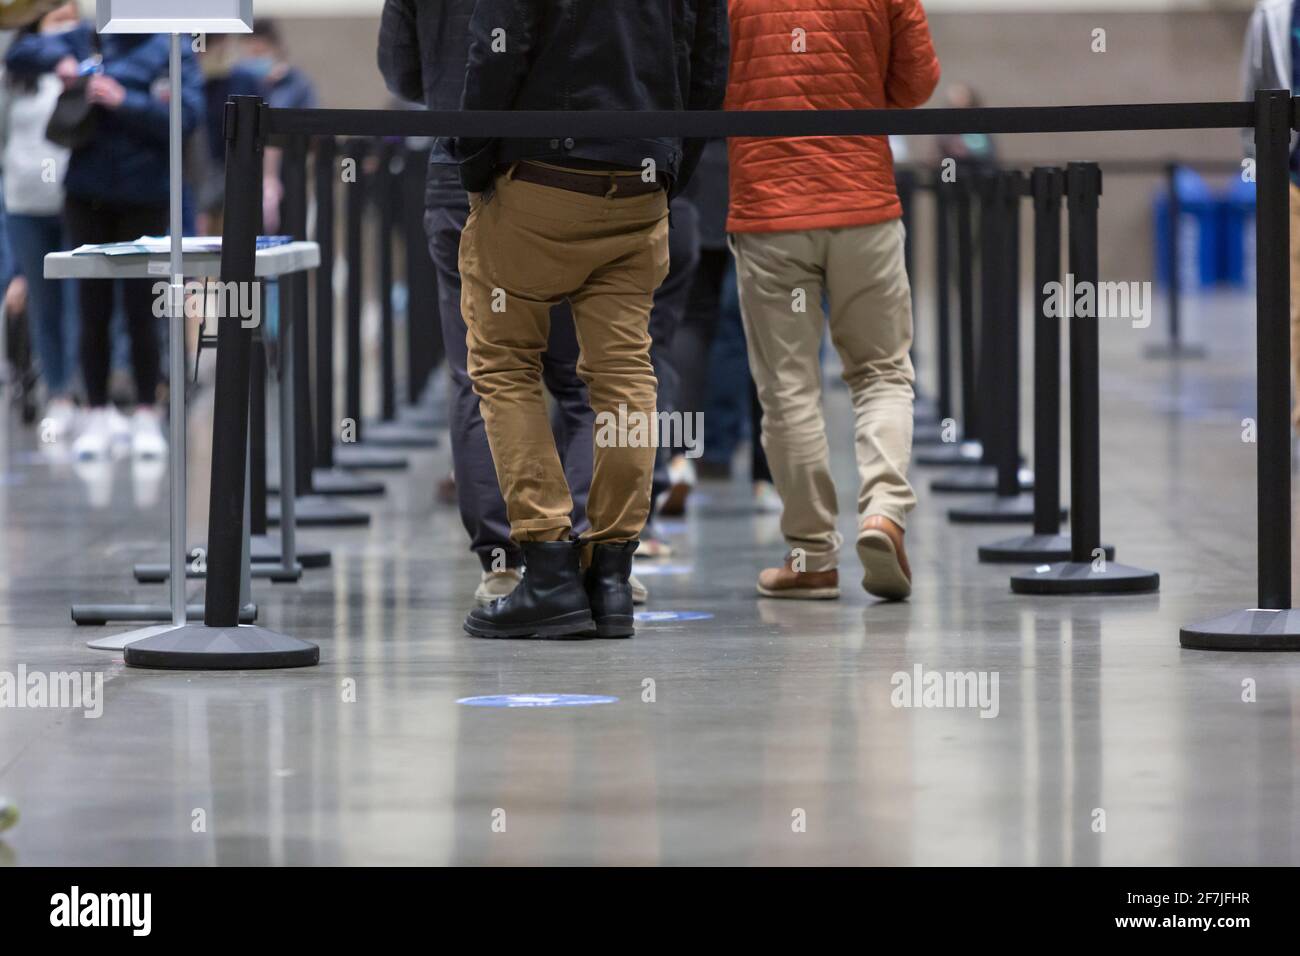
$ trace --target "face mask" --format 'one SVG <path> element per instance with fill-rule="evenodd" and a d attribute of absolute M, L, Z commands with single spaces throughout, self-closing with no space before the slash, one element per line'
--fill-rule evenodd
<path fill-rule="evenodd" d="M 270 57 L 258 57 L 243 60 L 239 65 L 242 71 L 249 73 L 259 80 L 265 80 L 275 67 L 277 63 Z"/>
<path fill-rule="evenodd" d="M 74 20 L 70 20 L 55 23 L 41 29 L 40 34 L 50 36 L 64 34 L 73 31 L 78 27 L 78 23 Z"/>

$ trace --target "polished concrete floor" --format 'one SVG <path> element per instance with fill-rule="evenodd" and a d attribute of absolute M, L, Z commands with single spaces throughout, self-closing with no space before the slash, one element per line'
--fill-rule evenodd
<path fill-rule="evenodd" d="M 1023 598 L 1009 593 L 1008 569 L 977 564 L 975 547 L 1015 530 L 948 525 L 948 501 L 924 492 L 909 538 L 917 590 L 909 604 L 879 605 L 855 588 L 856 557 L 846 546 L 842 600 L 815 604 L 755 600 L 754 574 L 783 553 L 776 517 L 752 515 L 745 482 L 704 484 L 687 520 L 665 526 L 678 554 L 645 576 L 653 612 L 699 612 L 713 617 L 645 622 L 632 642 L 475 642 L 459 630 L 476 577 L 455 512 L 434 504 L 433 484 L 447 469 L 446 450 L 416 453 L 410 474 L 392 476 L 369 529 L 303 535 L 332 549 L 335 564 L 295 585 L 256 585 L 263 623 L 320 644 L 321 666 L 298 671 L 208 674 L 126 670 L 119 654 L 86 649 L 92 631 L 69 624 L 70 602 L 164 600 L 164 589 L 133 584 L 131 563 L 162 558 L 166 526 L 165 476 L 120 464 L 96 472 L 46 452 L 10 417 L 0 455 L 0 673 L 95 671 L 104 675 L 102 718 L 74 709 L 0 708 L 0 794 L 17 802 L 22 821 L 0 839 L 0 861 L 21 864 L 1106 864 L 1300 863 L 1300 657 L 1181 651 L 1178 625 L 1254 603 L 1254 446 L 1241 441 L 1242 419 L 1253 414 L 1252 311 L 1248 300 L 1194 302 L 1191 332 L 1210 345 L 1212 360 L 1174 365 L 1140 357 L 1159 331 L 1106 327 L 1103 377 L 1104 531 L 1123 561 L 1160 571 L 1160 595 L 1079 599 Z M 975 707 L 898 707 L 896 674 L 971 672 L 997 686 L 996 717 Z M 834 388 L 827 397 L 842 501 L 854 500 L 847 394 Z M 192 532 L 203 530 L 208 405 L 197 401 L 192 418 Z M 597 694 L 617 700 L 585 707 L 478 707 L 457 703 L 470 696 Z"/>

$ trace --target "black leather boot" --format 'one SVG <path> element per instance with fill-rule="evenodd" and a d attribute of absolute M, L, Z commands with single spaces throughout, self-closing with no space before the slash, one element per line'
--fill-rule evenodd
<path fill-rule="evenodd" d="M 594 544 L 591 563 L 585 574 L 585 585 L 598 636 L 602 638 L 626 638 L 634 635 L 633 598 L 629 580 L 632 569 L 633 555 L 637 548 L 638 541 L 614 544 Z"/>
<path fill-rule="evenodd" d="M 557 638 L 594 636 L 596 631 L 582 577 L 579 546 L 572 542 L 531 542 L 522 544 L 525 569 L 522 581 L 509 596 L 472 610 L 465 620 L 464 630 L 472 636 L 487 638 Z"/>

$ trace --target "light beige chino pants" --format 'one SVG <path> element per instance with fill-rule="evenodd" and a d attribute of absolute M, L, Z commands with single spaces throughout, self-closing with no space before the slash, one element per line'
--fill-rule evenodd
<path fill-rule="evenodd" d="M 747 233 L 731 235 L 750 362 L 764 416 L 761 438 L 783 506 L 781 529 L 791 549 L 802 549 L 807 572 L 836 569 L 842 537 L 835 528 L 839 508 L 830 469 L 829 447 L 822 407 L 822 381 L 819 354 L 824 332 L 823 291 L 828 295 L 830 336 L 841 358 L 855 416 L 855 449 L 859 475 L 858 516 L 886 516 L 904 527 L 916 500 L 907 476 L 911 453 L 913 416 L 912 318 L 909 280 L 905 270 L 901 219 L 869 226 L 779 233 Z"/>

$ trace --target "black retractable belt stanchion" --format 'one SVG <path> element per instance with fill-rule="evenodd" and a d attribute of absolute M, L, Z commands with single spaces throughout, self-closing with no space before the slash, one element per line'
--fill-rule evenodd
<path fill-rule="evenodd" d="M 1098 218 L 1102 174 L 1096 163 L 1070 163 L 1066 177 L 1066 192 L 1069 202 L 1069 270 L 1074 282 L 1066 284 L 1064 298 L 1070 325 L 1070 384 L 1072 527 L 1071 560 L 1039 566 L 1010 578 L 1013 592 L 1031 594 L 1108 594 L 1158 591 L 1159 575 L 1155 572 L 1116 563 L 1107 559 L 1100 540 L 1099 326 L 1097 315 L 1077 315 L 1075 289 L 1096 289 L 1099 281 L 1098 246 Z"/>
<path fill-rule="evenodd" d="M 395 310 L 393 292 L 395 283 L 394 242 L 397 237 L 397 206 L 401 198 L 397 188 L 400 182 L 393 169 L 397 159 L 397 150 L 391 141 L 384 141 L 378 152 L 379 164 L 372 182 L 371 192 L 378 212 L 379 296 L 381 305 L 380 380 L 381 413 L 379 420 L 366 424 L 364 441 L 374 447 L 416 449 L 437 447 L 437 439 L 430 428 L 398 419 L 397 406 Z"/>
<path fill-rule="evenodd" d="M 350 469 L 403 469 L 409 466 L 409 460 L 396 452 L 366 445 L 362 417 L 362 372 L 364 360 L 362 336 L 362 314 L 365 264 L 364 223 L 366 203 L 368 142 L 353 139 L 347 145 L 350 160 L 355 166 L 355 181 L 346 181 L 345 253 L 347 261 L 347 279 L 344 322 L 345 326 L 344 432 L 334 450 L 334 460 L 339 467 Z"/>
<path fill-rule="evenodd" d="M 1168 193 L 1168 211 L 1169 234 L 1166 249 L 1166 267 L 1169 280 L 1167 338 L 1165 342 L 1148 346 L 1145 354 L 1152 359 L 1175 358 L 1199 359 L 1205 357 L 1205 348 L 1182 341 L 1181 316 L 1182 292 L 1182 246 L 1181 227 L 1183 213 L 1178 186 L 1178 174 L 1182 166 L 1175 161 L 1166 165 L 1166 178 Z"/>
<path fill-rule="evenodd" d="M 1061 534 L 1060 473 L 1060 342 L 1061 316 L 1049 313 L 1050 285 L 1061 281 L 1061 205 L 1064 181 L 1062 170 L 1051 167 L 1034 168 L 1030 183 L 1034 206 L 1034 290 L 1036 306 L 1034 317 L 1034 527 L 1032 535 L 1019 536 L 978 548 L 979 561 L 994 563 L 1036 563 L 1068 560 L 1071 555 L 1071 537 Z M 1114 559 L 1114 548 L 1105 545 L 1107 559 Z"/>
<path fill-rule="evenodd" d="M 952 415 L 950 334 L 951 314 L 951 222 L 949 189 L 938 175 L 932 183 L 933 202 L 934 260 L 934 312 L 935 396 L 932 403 L 917 405 L 913 434 L 913 447 L 937 446 L 960 437 L 960 429 L 944 427 Z M 913 242 L 913 218 L 905 222 L 908 244 Z M 908 260 L 907 271 L 911 286 L 915 291 L 916 283 L 912 263 Z M 915 308 L 915 297 L 913 293 L 913 328 L 920 326 Z"/>
<path fill-rule="evenodd" d="M 915 238 L 917 218 L 916 213 L 916 198 L 918 191 L 917 175 L 913 169 L 897 168 L 895 172 L 896 190 L 902 210 L 902 221 L 904 228 L 904 268 L 909 280 L 913 310 L 915 316 Z M 934 403 L 925 393 L 920 383 L 918 373 L 914 388 L 914 416 L 917 427 L 913 431 L 921 434 L 936 423 L 936 413 Z M 914 335 L 911 351 L 913 366 L 919 373 L 920 357 Z"/>
<path fill-rule="evenodd" d="M 1019 282 L 1018 259 L 1008 262 L 1008 251 L 986 231 L 989 223 L 1011 229 L 1009 240 L 1018 244 L 1020 223 L 1016 215 L 1012 215 L 1009 225 L 1002 223 L 1006 216 L 1005 203 L 1019 200 L 1004 195 L 1001 205 L 989 202 L 987 191 L 982 191 L 981 242 L 988 248 L 989 268 L 981 268 L 981 332 L 976 352 L 972 357 L 972 369 L 978 360 L 978 374 L 971 372 L 979 386 L 971 402 L 977 419 L 992 423 L 997 420 L 997 409 L 1004 398 L 998 390 L 1003 387 L 1010 388 L 1014 383 L 995 370 L 1003 367 L 1002 339 L 989 331 L 997 328 L 997 319 L 991 313 L 995 304 L 1002 302 L 998 297 L 990 299 L 985 291 L 994 292 L 1000 287 L 990 281 L 990 275 L 1001 277 L 1008 267 L 1015 270 L 1007 281 L 1011 283 L 1000 295 L 1015 295 L 1018 303 Z M 999 429 L 990 433 L 984 442 L 960 446 L 974 455 L 978 451 L 978 460 L 965 462 L 969 467 L 952 472 L 931 482 L 931 491 L 937 494 L 997 494 L 1002 487 L 998 471 L 1000 440 L 1005 432 Z M 1010 426 L 1013 431 L 1011 452 L 1015 455 L 1018 491 L 1032 491 L 1032 475 L 1020 468 L 1022 461 L 1019 444 L 1019 421 Z M 984 173 L 979 179 L 985 190 L 1003 173 Z M 1018 379 L 1018 351 L 1006 367 Z M 1003 273 L 996 270 L 996 263 L 1001 263 Z"/>
<path fill-rule="evenodd" d="M 401 413 L 405 419 L 429 428 L 447 424 L 446 415 L 439 412 L 429 388 L 430 377 L 444 356 L 439 313 L 437 280 L 431 259 L 424 224 L 425 188 L 431 149 L 408 147 L 402 180 L 403 198 L 402 202 L 407 300 L 408 361 L 407 406 Z"/>
<path fill-rule="evenodd" d="M 952 184 L 952 197 L 956 212 L 956 249 L 959 316 L 959 368 L 960 372 L 962 421 L 961 435 L 950 436 L 955 441 L 944 443 L 941 447 L 917 449 L 913 459 L 917 465 L 939 467 L 966 467 L 978 464 L 983 458 L 983 449 L 979 439 L 979 394 L 976 371 L 977 348 L 974 261 L 978 253 L 973 233 L 972 185 L 968 174 Z"/>
<path fill-rule="evenodd" d="M 384 484 L 326 466 L 317 467 L 317 431 L 312 406 L 310 334 L 313 326 L 308 305 L 308 278 L 304 272 L 289 277 L 293 283 L 294 361 L 291 368 L 294 379 L 295 431 L 293 437 L 295 448 L 296 525 L 332 526 L 365 524 L 365 515 L 324 499 L 341 496 L 378 495 L 385 493 Z M 293 136 L 284 152 L 283 167 L 285 194 L 283 229 L 296 239 L 307 239 L 307 153 L 305 137 Z M 316 325 L 317 348 L 321 348 L 319 313 L 323 307 L 332 319 L 332 305 L 333 205 L 326 203 L 318 207 L 317 236 L 322 255 L 321 265 L 316 272 L 315 292 L 318 315 Z M 329 565 L 329 552 L 317 548 L 298 552 L 303 567 L 320 567 Z M 331 167 L 325 174 L 326 183 L 332 183 L 333 140 L 322 140 L 317 159 L 317 177 L 322 161 Z M 332 363 L 332 336 L 327 336 L 328 359 Z M 278 522 L 278 505 L 271 505 L 272 520 Z M 271 494 L 280 494 L 279 483 L 268 486 Z M 332 455 L 332 442 L 327 442 L 326 455 Z M 332 390 L 332 373 L 325 383 Z"/>
<path fill-rule="evenodd" d="M 239 625 L 244 541 L 251 332 L 238 320 L 219 323 L 214 407 L 207 591 L 203 624 L 191 624 L 126 646 L 123 657 L 128 666 L 176 669 L 255 669 L 314 665 L 320 660 L 317 646 L 259 626 Z M 256 286 L 256 244 L 261 216 L 262 189 L 263 105 L 257 97 L 235 97 L 226 106 L 227 167 L 225 220 L 221 274 L 223 284 Z"/>
<path fill-rule="evenodd" d="M 309 473 L 312 493 L 324 496 L 374 495 L 385 493 L 385 486 L 380 482 L 359 476 L 335 465 L 335 378 L 334 374 L 335 302 L 335 260 L 336 199 L 335 190 L 339 166 L 335 138 L 327 136 L 317 140 L 314 176 L 314 195 L 316 206 L 316 240 L 322 258 L 315 277 L 313 336 L 315 344 L 313 436 L 312 447 L 314 467 Z"/>
<path fill-rule="evenodd" d="M 369 525 L 370 516 L 315 490 L 316 472 L 312 470 L 312 493 L 296 495 L 293 508 L 295 527 L 359 527 Z M 291 197 L 290 189 L 296 189 L 296 176 L 290 175 L 286 179 L 286 213 L 284 227 L 290 229 L 301 228 L 301 236 L 306 234 L 305 191 L 301 211 L 288 201 Z M 268 507 L 268 525 L 276 527 L 281 526 L 281 501 Z M 295 166 L 305 164 L 305 157 L 300 149 L 292 149 L 284 157 L 286 164 L 293 158 Z M 350 476 L 343 475 L 340 481 L 344 487 L 351 487 Z M 292 290 L 282 289 L 281 301 L 284 308 L 286 297 L 283 293 Z M 325 270 L 326 262 L 322 259 L 321 269 Z"/>
<path fill-rule="evenodd" d="M 1295 121 L 1293 100 L 1286 91 L 1260 91 L 1255 97 L 1257 301 L 1257 463 L 1258 605 L 1180 629 L 1180 642 L 1184 648 L 1207 650 L 1300 650 L 1300 613 L 1292 608 L 1291 575 L 1291 526 L 1290 324 L 1289 145 Z"/>
<path fill-rule="evenodd" d="M 1019 207 L 1025 190 L 1024 175 L 1016 170 L 993 175 L 987 186 L 982 235 L 988 257 L 982 273 L 982 300 L 985 312 L 981 350 L 985 363 L 981 389 L 988 399 L 981 417 L 985 424 L 985 449 L 991 451 L 996 472 L 995 495 L 991 500 L 956 507 L 949 510 L 949 519 L 956 523 L 1008 523 L 1033 521 L 1033 501 L 1021 492 L 1019 441 L 1020 400 L 1019 389 L 1020 264 Z"/>

